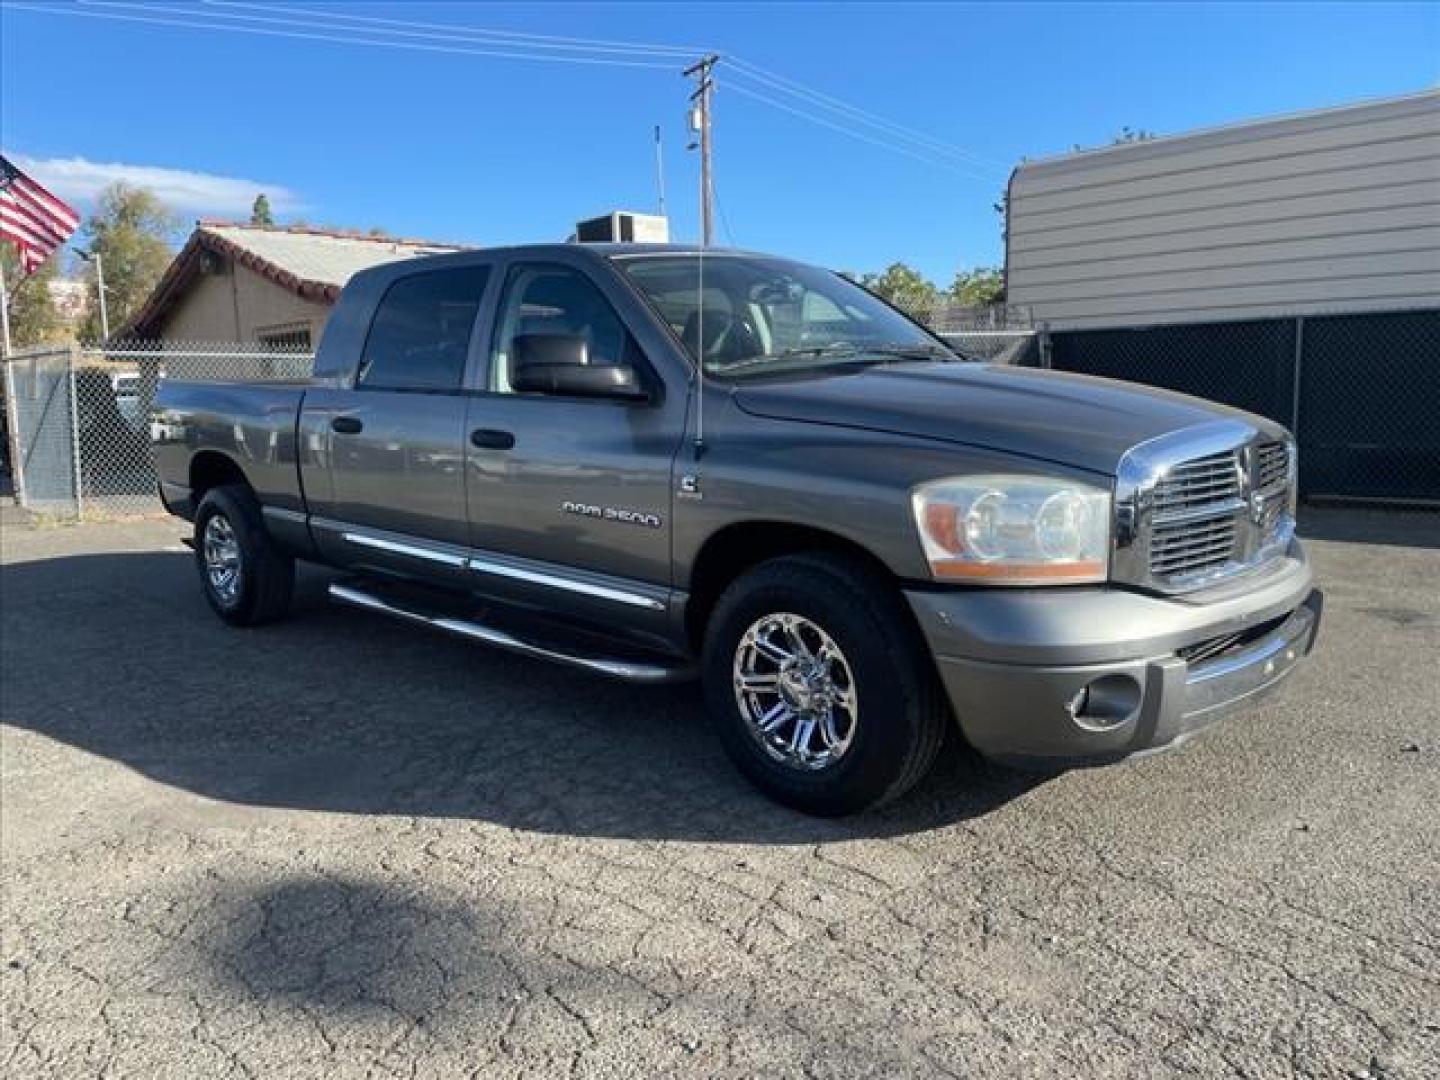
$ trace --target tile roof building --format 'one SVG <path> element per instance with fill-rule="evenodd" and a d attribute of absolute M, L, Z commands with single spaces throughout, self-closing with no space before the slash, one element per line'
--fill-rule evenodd
<path fill-rule="evenodd" d="M 115 337 L 136 340 L 265 342 L 278 345 L 314 347 L 343 285 L 358 271 L 383 263 L 462 249 L 456 245 L 304 227 L 266 227 L 201 220 L 142 307 Z"/>

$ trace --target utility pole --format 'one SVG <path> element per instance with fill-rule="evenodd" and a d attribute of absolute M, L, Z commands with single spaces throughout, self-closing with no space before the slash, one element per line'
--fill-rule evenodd
<path fill-rule="evenodd" d="M 661 129 L 659 125 L 654 126 L 654 138 L 658 200 L 658 212 L 661 217 L 666 217 L 666 206 L 664 174 L 661 135 Z"/>
<path fill-rule="evenodd" d="M 97 282 L 97 294 L 102 335 L 102 341 L 108 342 L 110 334 L 105 282 L 104 284 L 102 257 L 97 251 L 93 256 L 95 266 Z"/>
<path fill-rule="evenodd" d="M 701 180 L 700 203 L 702 227 L 702 246 L 709 247 L 713 240 L 713 201 L 711 111 L 713 87 L 712 69 L 719 59 L 718 54 L 709 54 L 683 72 L 685 76 L 696 78 L 698 86 L 689 99 L 696 104 L 700 142 L 701 164 Z"/>
<path fill-rule="evenodd" d="M 3 262 L 0 262 L 0 354 L 7 358 L 12 351 L 10 334 L 9 311 L 9 303 L 10 297 L 4 275 Z M 7 408 L 9 398 L 7 394 Z"/>
<path fill-rule="evenodd" d="M 107 342 L 110 337 L 106 296 L 106 288 L 104 283 L 102 257 L 98 251 L 86 251 L 72 245 L 72 249 L 82 260 L 94 264 L 96 275 L 97 295 L 102 338 L 102 342 Z"/>

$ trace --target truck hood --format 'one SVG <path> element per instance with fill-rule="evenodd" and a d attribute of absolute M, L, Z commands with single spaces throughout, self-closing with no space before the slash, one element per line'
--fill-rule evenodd
<path fill-rule="evenodd" d="M 751 415 L 848 427 L 941 440 L 1039 459 L 1112 475 L 1125 451 L 1151 438 L 1221 418 L 1239 419 L 1254 425 L 1258 417 L 1172 392 L 1116 381 L 1052 371 L 983 364 L 918 362 L 895 364 L 738 386 L 734 394 L 737 405 Z"/>

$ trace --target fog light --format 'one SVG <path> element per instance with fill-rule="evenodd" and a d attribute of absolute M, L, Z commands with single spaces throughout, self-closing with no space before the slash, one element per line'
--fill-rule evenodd
<path fill-rule="evenodd" d="M 1140 684 L 1130 675 L 1110 674 L 1094 680 L 1080 689 L 1065 706 L 1067 712 L 1078 726 L 1093 731 L 1109 731 L 1130 720 L 1138 711 L 1141 700 Z"/>

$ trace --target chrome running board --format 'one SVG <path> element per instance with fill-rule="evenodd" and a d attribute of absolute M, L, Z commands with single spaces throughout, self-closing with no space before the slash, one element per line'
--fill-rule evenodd
<path fill-rule="evenodd" d="M 527 640 L 513 633 L 470 619 L 429 613 L 370 592 L 351 583 L 333 582 L 328 587 L 328 595 L 337 602 L 387 615 L 528 656 L 557 662 L 623 681 L 647 684 L 660 684 L 687 681 L 695 677 L 694 669 L 680 661 L 671 664 L 587 655 L 566 650 L 554 644 Z"/>

